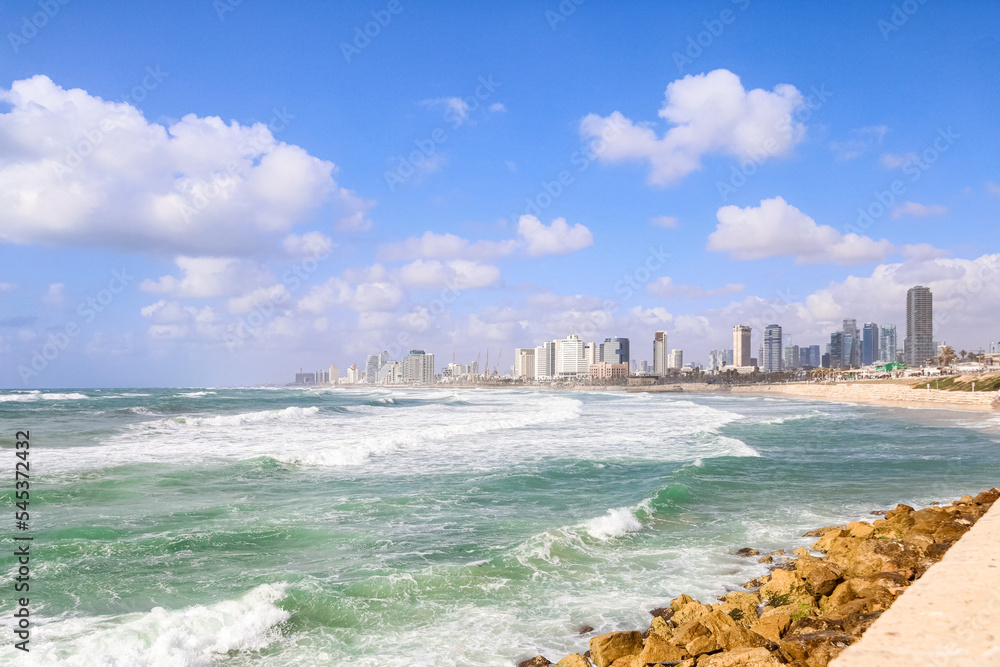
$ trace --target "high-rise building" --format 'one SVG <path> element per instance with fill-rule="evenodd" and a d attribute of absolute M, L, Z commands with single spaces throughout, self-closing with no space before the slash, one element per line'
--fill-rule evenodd
<path fill-rule="evenodd" d="M 862 357 L 861 361 L 863 366 L 868 366 L 876 362 L 879 358 L 879 327 L 877 323 L 869 322 L 863 326 L 862 343 Z"/>
<path fill-rule="evenodd" d="M 896 361 L 897 339 L 896 325 L 892 324 L 887 324 L 880 327 L 878 361 L 890 363 Z"/>
<path fill-rule="evenodd" d="M 787 370 L 796 370 L 802 367 L 801 358 L 801 353 L 803 350 L 797 345 L 790 345 L 785 347 L 784 354 L 784 368 Z"/>
<path fill-rule="evenodd" d="M 347 382 L 350 384 L 357 384 L 363 381 L 363 373 L 358 369 L 356 364 L 352 364 L 347 371 Z"/>
<path fill-rule="evenodd" d="M 584 376 L 588 374 L 589 366 L 585 354 L 585 344 L 577 334 L 571 334 L 566 338 L 556 340 L 556 361 L 555 376 L 560 377 L 569 377 Z"/>
<path fill-rule="evenodd" d="M 600 346 L 594 341 L 584 344 L 584 358 L 586 359 L 588 366 L 592 365 L 600 361 Z"/>
<path fill-rule="evenodd" d="M 669 355 L 668 362 L 668 368 L 673 369 L 681 369 L 683 366 L 683 350 L 679 349 L 672 349 Z"/>
<path fill-rule="evenodd" d="M 861 341 L 860 332 L 856 324 L 856 320 L 852 318 L 843 320 L 843 332 L 844 336 L 843 341 L 842 360 L 843 366 L 857 367 L 861 367 Z"/>
<path fill-rule="evenodd" d="M 713 350 L 709 352 L 709 360 L 708 369 L 716 371 L 723 370 L 732 365 L 732 350 L 719 349 L 721 350 Z"/>
<path fill-rule="evenodd" d="M 367 358 L 364 374 L 365 382 L 372 384 L 376 383 L 379 365 L 379 355 L 368 355 Z"/>
<path fill-rule="evenodd" d="M 782 347 L 783 338 L 781 326 L 776 324 L 772 324 L 765 327 L 762 355 L 762 363 L 761 370 L 766 373 L 782 372 L 783 368 Z"/>
<path fill-rule="evenodd" d="M 933 335 L 933 296 L 931 290 L 927 287 L 918 285 L 908 290 L 906 307 L 907 313 L 907 330 L 904 345 L 906 364 L 912 366 L 924 366 L 935 354 Z"/>
<path fill-rule="evenodd" d="M 733 329 L 733 342 L 734 356 L 733 365 L 740 367 L 746 367 L 751 365 L 751 327 L 744 325 L 735 325 Z"/>
<path fill-rule="evenodd" d="M 658 331 L 654 333 L 653 354 L 653 371 L 656 376 L 665 376 L 668 366 L 667 332 L 663 331 Z"/>
<path fill-rule="evenodd" d="M 328 372 L 329 374 L 329 382 L 333 384 L 337 383 L 340 377 L 339 368 L 335 365 L 331 365 Z"/>
<path fill-rule="evenodd" d="M 555 377 L 556 370 L 556 348 L 555 341 L 545 341 L 544 343 L 535 348 L 535 378 L 539 380 L 547 380 Z"/>
<path fill-rule="evenodd" d="M 434 354 L 428 354 L 423 350 L 410 350 L 409 354 L 405 357 L 402 363 L 402 381 L 407 382 L 420 383 L 425 384 L 434 382 L 435 369 L 434 358 Z"/>
<path fill-rule="evenodd" d="M 844 335 L 843 331 L 836 331 L 831 334 L 831 341 L 829 346 L 830 368 L 835 369 L 839 369 L 846 365 L 844 359 Z"/>
<path fill-rule="evenodd" d="M 611 338 L 606 338 L 600 347 L 600 361 L 613 364 L 630 363 L 629 339 L 621 337 L 615 337 Z"/>
<path fill-rule="evenodd" d="M 515 379 L 522 379 L 529 380 L 535 378 L 536 365 L 535 360 L 536 348 L 516 348 L 514 352 L 514 368 L 513 375 Z"/>

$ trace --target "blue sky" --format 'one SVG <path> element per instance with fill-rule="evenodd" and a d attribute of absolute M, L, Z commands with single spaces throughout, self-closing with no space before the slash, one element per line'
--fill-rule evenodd
<path fill-rule="evenodd" d="M 511 2 L 486 5 L 448 2 L 295 3 L 180 1 L 158 10 L 118 2 L 62 3 L 0 3 L 0 384 L 6 387 L 216 385 L 288 381 L 297 368 L 346 367 L 381 349 L 426 348 L 442 363 L 502 353 L 501 370 L 511 364 L 512 350 L 577 331 L 589 339 L 628 335 L 636 359 L 649 359 L 653 332 L 662 328 L 687 360 L 707 360 L 707 350 L 731 346 L 732 324 L 753 325 L 755 349 L 764 325 L 777 321 L 798 345 L 825 344 L 844 316 L 905 327 L 904 292 L 914 284 L 929 284 L 935 293 L 937 339 L 971 351 L 1000 338 L 997 128 L 1000 6 L 990 2 L 779 3 L 750 0 L 686 3 Z"/>

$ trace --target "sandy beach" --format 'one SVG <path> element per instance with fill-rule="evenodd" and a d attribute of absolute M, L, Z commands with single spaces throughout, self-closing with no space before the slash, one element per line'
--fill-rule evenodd
<path fill-rule="evenodd" d="M 834 383 L 791 383 L 732 387 L 731 393 L 755 395 L 775 395 L 823 400 L 902 407 L 913 407 L 985 411 L 996 410 L 998 406 L 997 392 L 981 392 L 977 393 L 939 390 L 934 389 L 932 379 L 930 389 L 914 389 L 911 385 L 915 382 L 911 379 L 894 383 L 886 381 Z"/>

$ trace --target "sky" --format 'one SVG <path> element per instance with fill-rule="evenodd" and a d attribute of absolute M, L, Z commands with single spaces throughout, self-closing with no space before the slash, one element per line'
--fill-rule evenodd
<path fill-rule="evenodd" d="M 734 0 L 612 3 L 583 0 L 488 3 L 389 1 L 280 3 L 261 0 L 183 0 L 149 3 L 2 0 L 0 9 L 0 385 L 7 388 L 247 385 L 290 382 L 295 371 L 348 366 L 384 349 L 397 360 L 413 348 L 435 353 L 437 364 L 488 359 L 502 374 L 512 365 L 513 350 L 575 333 L 588 340 L 628 336 L 633 359 L 651 361 L 653 333 L 662 329 L 687 362 L 706 361 L 710 349 L 731 348 L 733 324 L 751 325 L 755 351 L 767 324 L 781 324 L 789 344 L 825 345 L 844 318 L 895 324 L 904 338 L 906 289 L 921 283 L 934 292 L 935 340 L 976 351 L 1000 339 L 1000 169 L 999 4 L 983 0 L 823 3 Z"/>

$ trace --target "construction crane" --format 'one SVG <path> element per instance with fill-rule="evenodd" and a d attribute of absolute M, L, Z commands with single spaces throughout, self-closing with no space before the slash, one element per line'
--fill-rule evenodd
<path fill-rule="evenodd" d="M 498 375 L 497 370 L 497 369 L 502 358 L 502 348 L 500 348 L 494 368 L 494 375 Z"/>

